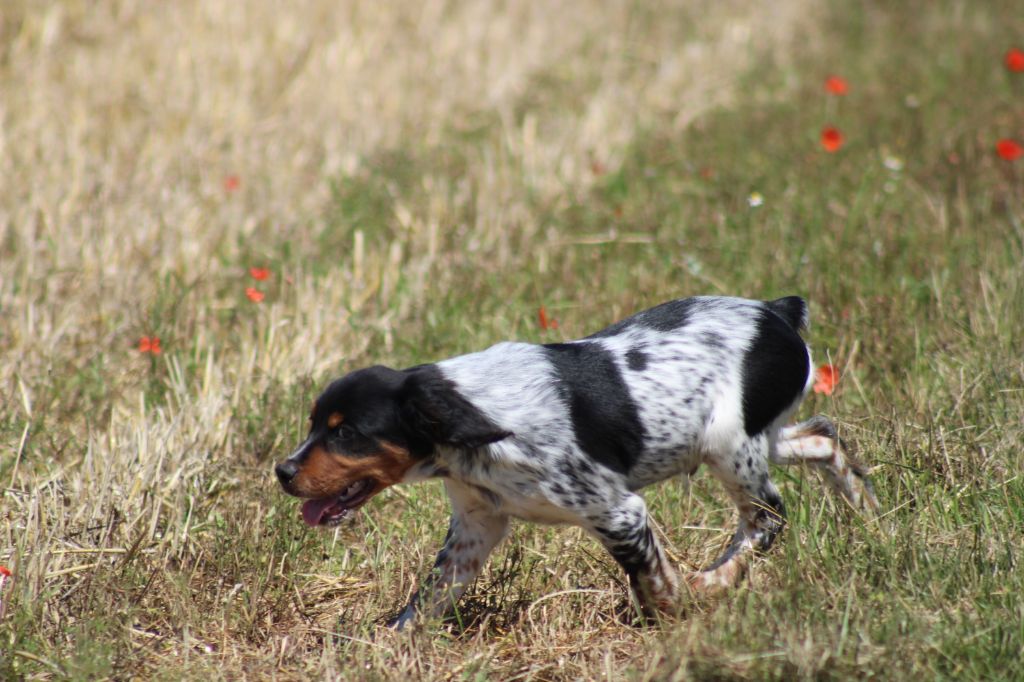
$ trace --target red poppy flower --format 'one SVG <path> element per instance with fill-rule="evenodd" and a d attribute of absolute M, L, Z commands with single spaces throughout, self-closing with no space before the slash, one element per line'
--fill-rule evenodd
<path fill-rule="evenodd" d="M 249 267 L 249 273 L 252 278 L 258 281 L 263 281 L 269 278 L 270 272 L 268 268 L 256 267 Z"/>
<path fill-rule="evenodd" d="M 1020 158 L 1024 153 L 1024 146 L 1012 139 L 1002 139 L 997 142 L 996 147 L 997 154 L 1002 158 L 1008 161 L 1014 161 Z"/>
<path fill-rule="evenodd" d="M 240 188 L 241 182 L 239 176 L 235 175 L 229 175 L 224 178 L 223 183 L 224 190 L 229 193 L 235 192 Z"/>
<path fill-rule="evenodd" d="M 822 130 L 820 140 L 821 146 L 828 152 L 833 153 L 841 149 L 845 141 L 841 132 L 836 127 L 827 127 Z"/>
<path fill-rule="evenodd" d="M 558 329 L 558 324 L 557 320 L 553 318 L 549 318 L 544 306 L 541 306 L 538 311 L 538 318 L 540 326 L 543 330 L 554 329 Z"/>
<path fill-rule="evenodd" d="M 156 355 L 161 354 L 162 350 L 160 344 L 160 338 L 155 336 L 154 337 L 144 336 L 139 339 L 138 351 L 142 353 L 150 353 Z"/>
<path fill-rule="evenodd" d="M 5 566 L 0 564 L 0 575 L 4 578 L 10 577 L 13 573 Z"/>
<path fill-rule="evenodd" d="M 827 92 L 830 94 L 839 96 L 846 95 L 848 91 L 848 83 L 844 78 L 833 75 L 826 78 L 824 86 Z"/>
<path fill-rule="evenodd" d="M 1024 50 L 1017 48 L 1011 48 L 1006 52 L 1004 61 L 1007 68 L 1012 72 L 1024 72 Z"/>
<path fill-rule="evenodd" d="M 831 396 L 839 379 L 839 372 L 837 368 L 830 364 L 825 364 L 818 367 L 816 371 L 816 382 L 813 386 L 813 392 Z"/>
<path fill-rule="evenodd" d="M 258 303 L 264 300 L 265 294 L 257 289 L 252 287 L 248 287 L 245 291 L 247 297 L 252 301 Z"/>

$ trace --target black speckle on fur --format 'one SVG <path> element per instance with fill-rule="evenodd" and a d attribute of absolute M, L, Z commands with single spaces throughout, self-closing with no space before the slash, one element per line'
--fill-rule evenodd
<path fill-rule="evenodd" d="M 633 348 L 626 353 L 627 362 L 630 369 L 636 371 L 643 371 L 647 366 L 647 357 L 641 348 Z"/>
<path fill-rule="evenodd" d="M 610 532 L 605 535 L 605 542 L 609 545 L 609 550 L 613 557 L 622 567 L 632 581 L 641 570 L 648 566 L 649 562 L 647 557 L 651 547 L 655 546 L 656 542 L 649 526 L 645 524 L 639 533 L 627 531 Z"/>
<path fill-rule="evenodd" d="M 711 331 L 706 331 L 701 334 L 702 343 L 709 348 L 719 349 L 723 349 L 726 347 L 725 340 L 721 334 Z"/>
<path fill-rule="evenodd" d="M 474 489 L 488 502 L 494 507 L 500 507 L 501 503 L 501 498 L 490 489 L 480 486 L 473 486 Z"/>
<path fill-rule="evenodd" d="M 635 404 L 610 353 L 596 343 L 575 343 L 571 344 L 549 344 L 544 347 L 558 374 L 560 393 L 568 404 L 575 437 L 580 447 L 597 462 L 619 473 L 626 473 L 642 453 L 645 433 Z M 585 473 L 589 466 L 584 462 L 578 465 Z"/>
<path fill-rule="evenodd" d="M 802 392 L 808 376 L 809 365 L 806 347 L 794 328 L 785 320 L 770 309 L 764 309 L 757 322 L 757 332 L 743 359 L 742 372 L 742 396 L 745 432 L 751 436 L 760 433 L 797 400 Z"/>

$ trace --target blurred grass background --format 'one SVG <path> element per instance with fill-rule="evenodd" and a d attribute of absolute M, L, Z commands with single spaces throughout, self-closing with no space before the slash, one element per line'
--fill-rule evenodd
<path fill-rule="evenodd" d="M 198 2 L 6 0 L 0 13 L 0 562 L 15 573 L 1 593 L 0 677 L 6 678 L 782 679 L 839 677 L 1016 679 L 1024 636 L 1022 440 L 1024 436 L 1024 164 L 998 158 L 996 140 L 1024 137 L 1024 75 L 1005 68 L 1004 52 L 1024 40 L 1024 20 L 1014 2 L 574 2 Z M 616 565 L 579 531 L 518 524 L 452 621 L 400 636 L 378 628 L 430 565 L 448 515 L 438 483 L 385 491 L 351 524 L 330 533 L 310 532 L 272 479 L 271 465 L 299 440 L 310 401 L 327 379 L 373 362 L 404 366 L 483 348 L 502 339 L 553 341 L 581 336 L 649 304 L 697 293 L 808 297 L 812 307 L 811 347 L 843 374 L 835 396 L 811 398 L 801 414 L 829 413 L 871 466 L 885 513 L 878 520 L 855 516 L 798 473 L 776 471 L 792 521 L 783 540 L 735 594 L 690 608 L 684 620 L 641 630 L 615 620 L 626 590 Z M 708 562 L 731 534 L 732 506 L 711 479 L 699 475 L 690 486 L 670 481 L 646 493 L 670 553 L 683 569 Z M 829 124 L 843 132 L 843 149 L 828 154 L 817 139 Z M 830 96 L 822 86 L 829 74 L 848 80 L 847 95 Z M 159 336 L 161 355 L 139 352 L 142 336 Z M 538 325 L 539 307 L 558 320 L 557 330 Z M 268 267 L 268 279 L 253 280 L 250 267 Z"/>

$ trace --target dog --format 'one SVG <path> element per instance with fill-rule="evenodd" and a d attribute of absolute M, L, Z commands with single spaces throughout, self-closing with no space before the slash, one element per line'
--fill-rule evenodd
<path fill-rule="evenodd" d="M 738 582 L 747 555 L 768 550 L 786 521 L 783 500 L 769 476 L 768 463 L 818 467 L 828 484 L 856 508 L 878 508 L 866 470 L 847 453 L 831 422 L 823 416 L 785 427 L 813 383 L 811 352 L 798 333 L 809 323 L 806 302 L 796 295 L 769 301 L 707 296 L 675 300 L 636 314 L 581 340 L 540 345 L 505 341 L 483 351 L 401 370 L 378 366 L 357 370 L 331 383 L 314 402 L 307 439 L 274 470 L 285 492 L 305 499 L 300 514 L 309 526 L 335 526 L 388 485 L 443 478 L 452 510 L 448 532 L 431 573 L 392 625 L 401 629 L 422 613 L 437 617 L 451 610 L 509 528 L 510 519 L 581 526 L 596 538 L 624 570 L 641 613 L 648 617 L 677 611 L 681 583 L 651 527 L 641 489 L 679 474 L 692 476 L 703 462 L 723 485 L 738 509 L 739 526 L 721 556 L 706 569 L 689 574 L 683 584 L 693 593 L 715 592 Z"/>

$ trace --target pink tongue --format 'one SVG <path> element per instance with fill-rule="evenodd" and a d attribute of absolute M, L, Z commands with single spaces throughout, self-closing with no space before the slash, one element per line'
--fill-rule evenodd
<path fill-rule="evenodd" d="M 334 504 L 335 498 L 327 498 L 325 499 L 311 499 L 303 503 L 301 510 L 304 522 L 310 526 L 317 526 L 327 509 Z"/>

